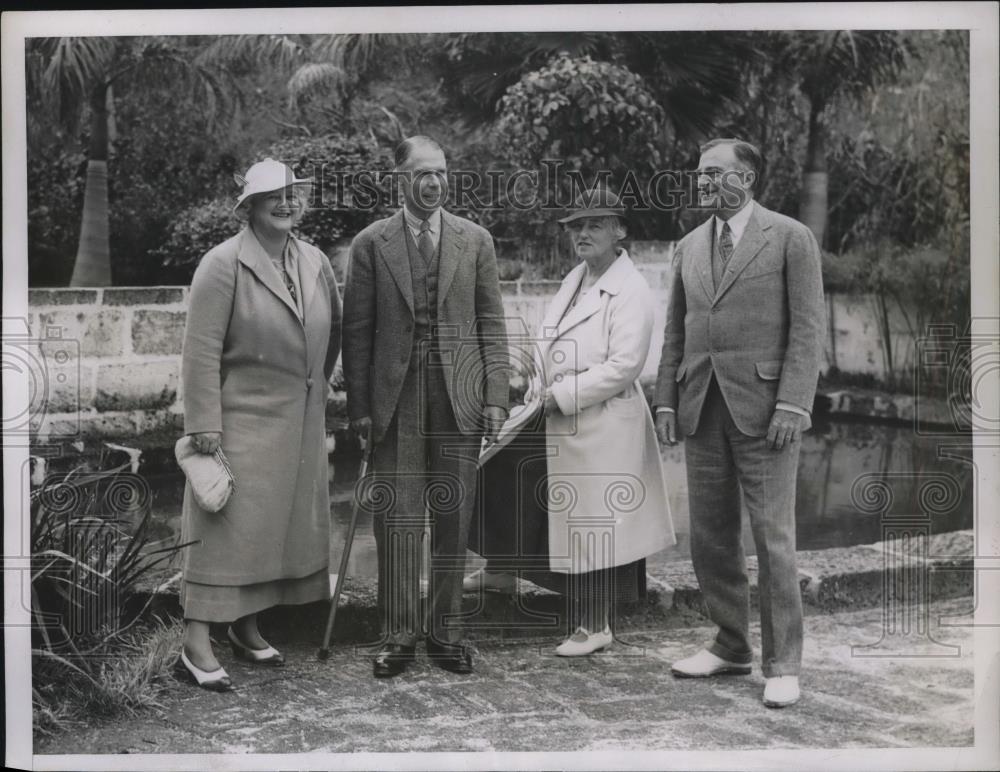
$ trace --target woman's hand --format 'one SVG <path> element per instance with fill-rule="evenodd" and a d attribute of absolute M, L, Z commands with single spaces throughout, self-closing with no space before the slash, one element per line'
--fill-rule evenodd
<path fill-rule="evenodd" d="M 212 454 L 220 447 L 221 443 L 222 434 L 215 432 L 204 432 L 190 435 L 192 439 L 192 443 L 196 451 L 203 454 Z"/>
<path fill-rule="evenodd" d="M 561 410 L 552 393 L 551 388 L 545 388 L 543 395 L 543 408 L 546 416 L 559 415 L 561 414 Z"/>

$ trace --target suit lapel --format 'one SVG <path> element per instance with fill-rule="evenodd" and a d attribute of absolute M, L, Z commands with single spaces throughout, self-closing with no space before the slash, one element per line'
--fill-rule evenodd
<path fill-rule="evenodd" d="M 748 222 L 745 230 L 732 256 L 729 261 L 720 285 L 714 297 L 713 305 L 718 302 L 725 293 L 730 288 L 737 278 L 756 257 L 767 243 L 765 231 L 769 227 L 769 223 L 762 215 L 762 209 L 759 205 L 755 205 L 755 209 Z"/>
<path fill-rule="evenodd" d="M 466 243 L 465 232 L 460 220 L 442 209 L 441 214 L 441 228 L 438 273 L 438 307 L 440 312 L 444 300 L 452 284 L 461 260 Z"/>
<path fill-rule="evenodd" d="M 404 229 L 404 214 L 402 210 L 388 220 L 382 232 L 382 242 L 379 248 L 379 252 L 388 269 L 412 314 L 414 309 L 414 303 L 412 281 Z"/>
<path fill-rule="evenodd" d="M 695 269 L 703 289 L 710 302 L 716 296 L 712 274 L 712 260 L 714 217 L 713 215 L 694 232 L 695 243 L 693 245 L 692 253 L 697 256 Z"/>
<path fill-rule="evenodd" d="M 282 301 L 300 323 L 298 311 L 291 301 L 286 288 L 282 286 L 281 281 L 268 256 L 250 228 L 246 227 L 243 232 L 239 247 L 238 258 L 254 275 L 263 285 Z"/>

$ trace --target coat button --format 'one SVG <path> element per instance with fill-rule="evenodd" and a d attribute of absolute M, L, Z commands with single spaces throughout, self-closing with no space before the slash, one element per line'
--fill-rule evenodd
<path fill-rule="evenodd" d="M 314 384 L 314 380 L 312 378 L 308 378 L 306 381 L 306 385 L 307 389 L 308 389 L 312 388 Z"/>

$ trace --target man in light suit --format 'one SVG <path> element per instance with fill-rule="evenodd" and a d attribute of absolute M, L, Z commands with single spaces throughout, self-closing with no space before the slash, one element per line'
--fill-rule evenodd
<path fill-rule="evenodd" d="M 758 556 L 765 706 L 783 707 L 798 701 L 802 640 L 802 608 L 795 558 L 795 487 L 801 433 L 812 425 L 810 415 L 818 377 L 825 312 L 819 248 L 811 232 L 801 223 L 766 209 L 753 199 L 763 163 L 756 147 L 738 140 L 722 139 L 704 144 L 699 163 L 698 189 L 701 208 L 710 208 L 714 215 L 678 243 L 655 396 L 657 433 L 661 442 L 672 445 L 684 434 L 689 496 L 692 559 L 709 615 L 720 630 L 711 646 L 671 666 L 678 678 L 749 673 L 752 653 L 749 637 L 749 586 L 741 537 L 741 493 L 747 509 Z"/>
<path fill-rule="evenodd" d="M 447 196 L 446 161 L 441 147 L 431 138 L 418 136 L 404 140 L 396 150 L 396 171 L 404 209 L 367 227 L 352 242 L 345 294 L 343 328 L 343 364 L 352 428 L 363 436 L 371 432 L 373 447 L 371 500 L 379 564 L 379 603 L 383 628 L 382 645 L 373 662 L 376 678 L 398 675 L 414 659 L 416 641 L 421 636 L 420 575 L 425 509 L 429 510 L 431 529 L 429 656 L 438 666 L 457 673 L 472 672 L 471 652 L 460 644 L 459 616 L 466 545 L 474 500 L 478 455 L 483 437 L 494 440 L 507 415 L 509 358 L 495 252 L 489 232 L 440 208 Z"/>

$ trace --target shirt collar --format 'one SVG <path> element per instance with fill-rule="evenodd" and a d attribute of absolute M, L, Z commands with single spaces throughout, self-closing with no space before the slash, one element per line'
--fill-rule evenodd
<path fill-rule="evenodd" d="M 406 222 L 412 231 L 419 233 L 422 219 L 410 212 L 404 203 L 403 211 Z M 427 219 L 429 224 L 431 233 L 435 235 L 440 231 L 441 215 L 441 209 L 439 208 L 431 213 Z"/>
<path fill-rule="evenodd" d="M 721 234 L 723 223 L 728 222 L 730 229 L 734 246 L 740 239 L 753 213 L 754 205 L 754 200 L 750 199 L 746 205 L 740 210 L 730 217 L 728 221 L 723 220 L 717 216 L 715 218 L 715 234 L 717 239 Z"/>

